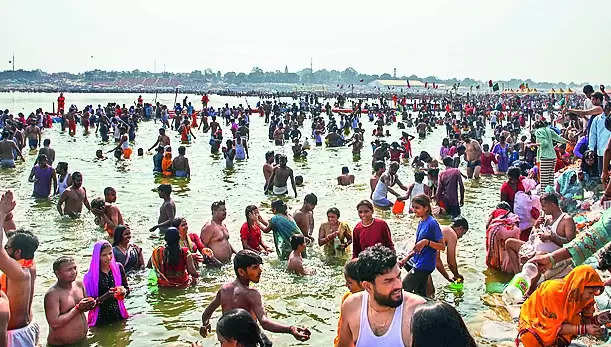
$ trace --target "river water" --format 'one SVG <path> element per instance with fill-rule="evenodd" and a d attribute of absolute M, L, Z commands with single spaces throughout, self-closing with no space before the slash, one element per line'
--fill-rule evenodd
<path fill-rule="evenodd" d="M 97 135 L 82 136 L 82 127 L 74 139 L 61 132 L 58 124 L 44 131 L 43 138 L 50 138 L 56 151 L 56 162 L 68 161 L 70 171 L 82 171 L 89 199 L 103 196 L 103 188 L 112 185 L 118 192 L 117 203 L 132 231 L 132 241 L 142 247 L 147 261 L 154 246 L 164 242 L 158 233 L 149 233 L 148 229 L 156 223 L 161 200 L 153 189 L 162 182 L 171 183 L 178 216 L 186 216 L 192 232 L 197 232 L 211 217 L 210 205 L 215 200 L 225 200 L 227 205 L 227 225 L 233 247 L 240 250 L 239 229 L 245 220 L 244 209 L 249 204 L 258 205 L 264 218 L 271 218 L 270 198 L 262 193 L 263 182 L 262 169 L 265 151 L 272 149 L 292 157 L 289 145 L 281 148 L 268 141 L 267 127 L 259 116 L 252 116 L 250 130 L 250 160 L 236 163 L 234 171 L 224 171 L 224 158 L 210 155 L 209 134 L 195 133 L 199 137 L 186 147 L 193 174 L 190 181 L 155 178 L 152 173 L 152 153 L 137 158 L 136 149 L 149 147 L 155 142 L 158 126 L 151 121 L 140 123 L 131 160 L 117 163 L 111 158 L 104 161 L 93 161 L 96 149 L 110 150 L 115 144 L 103 144 Z M 202 340 L 198 333 L 203 309 L 213 298 L 220 285 L 235 278 L 232 266 L 226 266 L 219 270 L 202 270 L 197 285 L 184 289 L 151 290 L 147 285 L 147 272 L 129 275 L 131 294 L 125 303 L 132 317 L 127 322 L 90 330 L 87 344 L 101 346 L 187 345 L 191 342 Z M 302 278 L 285 273 L 285 264 L 272 255 L 264 259 L 262 279 L 255 287 L 262 293 L 265 307 L 269 316 L 284 323 L 309 327 L 312 332 L 312 340 L 300 344 L 289 335 L 268 334 L 276 346 L 296 345 L 329 346 L 335 336 L 341 296 L 345 293 L 342 266 L 346 259 L 327 259 L 319 246 L 309 248 L 310 257 L 305 261 L 307 267 L 317 269 L 314 276 Z M 42 326 L 41 343 L 45 344 L 48 326 L 44 317 L 43 302 L 44 293 L 56 280 L 51 268 L 53 260 L 62 255 L 73 255 L 77 260 L 80 279 L 88 268 L 94 242 L 108 235 L 93 223 L 93 216 L 86 213 L 77 220 L 59 216 L 55 208 L 56 198 L 49 201 L 36 201 L 31 196 L 33 186 L 27 179 L 36 155 L 25 150 L 26 163 L 20 163 L 14 170 L 0 170 L 0 191 L 11 189 L 16 192 L 17 206 L 14 213 L 17 226 L 32 229 L 41 241 L 35 258 L 38 271 L 33 308 L 36 320 Z M 296 175 L 304 175 L 304 187 L 298 188 L 298 199 L 289 199 L 287 203 L 291 212 L 299 208 L 306 193 L 313 192 L 318 196 L 318 205 L 314 211 L 316 237 L 319 224 L 326 220 L 326 210 L 331 207 L 339 208 L 342 220 L 352 227 L 359 221 L 355 206 L 358 201 L 369 197 L 371 146 L 365 145 L 359 162 L 353 162 L 350 148 L 311 148 L 306 162 L 289 162 Z M 459 241 L 458 266 L 465 279 L 464 291 L 456 294 L 447 288 L 447 282 L 437 271 L 433 274 L 437 298 L 453 303 L 467 322 L 480 321 L 491 312 L 483 301 L 487 282 L 499 280 L 499 276 L 485 271 L 485 225 L 488 213 L 499 200 L 499 189 L 504 177 L 487 177 L 477 181 L 465 181 L 466 193 L 463 214 L 470 222 L 470 231 Z M 28 93 L 2 93 L 0 97 L 0 108 L 27 114 L 39 107 L 49 112 L 58 94 Z M 376 217 L 385 219 L 389 225 L 398 252 L 407 252 L 413 244 L 417 222 L 411 216 L 399 217 L 383 211 L 376 211 Z M 66 94 L 66 105 L 75 104 L 81 109 L 87 104 L 97 105 L 109 102 L 132 105 L 138 94 Z M 425 149 L 436 156 L 446 130 L 440 127 L 425 139 L 412 141 L 413 154 Z M 349 187 L 338 187 L 336 178 L 341 172 L 342 166 L 348 166 L 357 183 Z M 216 107 L 245 103 L 245 99 L 212 95 L 210 103 Z M 413 170 L 404 164 L 398 173 L 406 186 L 413 181 Z M 159 94 L 156 100 L 172 106 L 175 94 Z M 366 145 L 371 141 L 372 124 L 363 118 Z M 401 129 L 391 125 L 392 141 L 399 139 Z M 218 345 L 213 335 L 203 340 L 204 346 Z M 189 94 L 189 99 L 200 110 L 200 97 Z M 171 137 L 175 153 L 179 136 L 172 132 Z M 211 321 L 213 328 L 221 312 L 217 309 Z M 274 245 L 270 234 L 265 234 L 264 241 L 269 245 Z M 143 95 L 145 102 L 152 102 L 156 95 Z M 258 98 L 247 98 L 250 105 L 256 104 Z M 305 129 L 310 129 L 310 121 L 306 120 Z M 441 218 L 440 223 L 445 224 L 450 222 Z"/>

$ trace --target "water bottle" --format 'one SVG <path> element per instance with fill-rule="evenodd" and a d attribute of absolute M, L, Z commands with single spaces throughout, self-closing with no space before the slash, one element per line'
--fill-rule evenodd
<path fill-rule="evenodd" d="M 523 267 L 521 272 L 515 275 L 509 283 L 503 292 L 503 300 L 506 305 L 514 305 L 520 303 L 524 300 L 524 297 L 531 287 L 532 281 L 538 274 L 538 269 L 536 265 L 532 263 L 526 263 Z"/>

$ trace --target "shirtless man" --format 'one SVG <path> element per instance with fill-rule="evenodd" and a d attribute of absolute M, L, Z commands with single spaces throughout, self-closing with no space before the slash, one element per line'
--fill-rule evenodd
<path fill-rule="evenodd" d="M 374 174 L 370 179 L 370 189 L 371 187 L 370 199 L 372 199 L 373 193 L 381 176 L 385 171 L 386 169 L 384 161 L 375 161 L 373 165 Z"/>
<path fill-rule="evenodd" d="M 313 241 L 312 233 L 314 228 L 314 224 L 313 211 L 317 204 L 317 197 L 314 193 L 310 193 L 305 196 L 303 206 L 293 214 L 293 218 L 303 234 L 309 241 Z"/>
<path fill-rule="evenodd" d="M 28 126 L 26 127 L 24 131 L 24 135 L 28 140 L 28 144 L 30 148 L 30 150 L 34 150 L 38 148 L 40 145 L 42 141 L 41 140 L 41 132 L 39 128 L 35 125 L 35 121 L 30 121 Z"/>
<path fill-rule="evenodd" d="M 25 163 L 25 159 L 22 155 L 21 151 L 11 137 L 11 133 L 7 130 L 2 131 L 2 139 L 0 142 L 0 167 L 5 168 L 15 168 L 14 156 L 13 152 L 17 154 Z"/>
<path fill-rule="evenodd" d="M 223 221 L 226 217 L 226 209 L 224 201 L 216 201 L 211 205 L 212 215 L 212 220 L 204 225 L 201 231 L 200 238 L 204 245 L 212 250 L 216 259 L 224 264 L 228 263 L 231 259 L 232 254 L 236 253 L 229 241 L 229 233 L 226 227 L 223 223 Z"/>
<path fill-rule="evenodd" d="M 158 186 L 158 191 L 159 197 L 165 201 L 161 204 L 158 220 L 158 224 L 149 229 L 151 233 L 152 232 L 159 228 L 161 232 L 164 232 L 167 228 L 171 226 L 172 221 L 176 215 L 176 207 L 174 202 L 171 198 L 172 189 L 171 185 L 167 184 L 162 184 Z"/>
<path fill-rule="evenodd" d="M 62 256 L 53 262 L 53 270 L 58 281 L 46 292 L 44 299 L 44 306 L 46 318 L 49 325 L 49 334 L 46 342 L 51 345 L 59 345 L 74 344 L 84 340 L 88 331 L 88 326 L 85 312 L 89 311 L 94 308 L 96 303 L 94 299 L 87 296 L 82 281 L 76 281 L 77 275 L 77 267 L 73 258 Z"/>
<path fill-rule="evenodd" d="M 263 166 L 263 174 L 265 179 L 264 192 L 267 192 L 270 179 L 272 175 L 274 168 L 274 153 L 273 151 L 269 151 L 265 154 L 265 158 L 266 162 Z"/>
<path fill-rule="evenodd" d="M 172 168 L 176 177 L 181 177 L 190 178 L 190 168 L 188 158 L 185 157 L 186 149 L 184 146 L 179 146 L 178 151 L 178 157 L 174 158 L 172 164 Z"/>
<path fill-rule="evenodd" d="M 295 199 L 297 196 L 297 194 L 294 177 L 292 169 L 286 165 L 287 163 L 287 158 L 285 155 L 281 155 L 278 160 L 279 166 L 275 167 L 269 180 L 270 184 L 268 184 L 267 191 L 272 190 L 274 195 L 283 195 L 288 194 L 287 181 L 289 177 L 295 194 Z"/>
<path fill-rule="evenodd" d="M 481 147 L 478 141 L 474 139 L 470 139 L 468 135 L 464 133 L 463 138 L 466 149 L 464 157 L 467 162 L 467 176 L 469 179 L 473 178 L 477 179 L 480 177 L 481 163 L 480 158 L 481 160 L 482 151 Z"/>
<path fill-rule="evenodd" d="M 170 144 L 170 138 L 165 134 L 165 130 L 164 128 L 160 128 L 159 130 L 159 134 L 156 141 L 154 145 L 153 145 L 147 150 L 149 151 L 158 146 L 163 146 L 161 147 L 169 146 Z"/>
<path fill-rule="evenodd" d="M 10 314 L 7 334 L 8 346 L 33 346 L 37 345 L 40 330 L 38 324 L 34 322 L 31 309 L 36 275 L 36 267 L 33 261 L 34 254 L 39 244 L 37 237 L 28 231 L 18 230 L 7 235 L 8 239 L 5 246 L 0 248 L 0 269 L 4 274 L 0 279 L 2 290 L 6 293 L 9 300 Z M 12 211 L 16 205 L 11 191 L 6 191 L 0 199 L 0 220 L 4 220 Z M 4 235 L 4 228 L 0 225 L 0 244 L 2 244 Z"/>
<path fill-rule="evenodd" d="M 342 303 L 338 346 L 342 347 L 363 346 L 411 346 L 411 321 L 415 308 L 426 302 L 422 297 L 403 291 L 400 276 L 400 271 L 395 253 L 388 248 L 378 244 L 367 249 L 359 254 L 358 261 L 359 275 L 364 291 L 352 294 Z M 394 322 L 396 309 L 402 310 L 401 321 Z M 367 326 L 361 326 L 360 322 L 368 322 Z"/>
<path fill-rule="evenodd" d="M 52 166 L 55 160 L 55 150 L 51 148 L 50 149 L 51 140 L 46 138 L 43 142 L 43 147 L 39 149 L 38 155 L 44 154 L 47 156 L 47 160 L 49 165 Z"/>
<path fill-rule="evenodd" d="M 382 174 L 378 182 L 372 195 L 373 204 L 382 208 L 389 208 L 394 204 L 388 200 L 387 195 L 388 192 L 396 196 L 398 200 L 403 200 L 407 199 L 407 196 L 402 196 L 391 188 L 396 184 L 402 189 L 406 191 L 409 189 L 402 184 L 398 177 L 397 173 L 399 168 L 399 162 L 394 161 L 389 164 L 389 171 Z"/>
<path fill-rule="evenodd" d="M 221 306 L 222 312 L 226 312 L 237 308 L 241 308 L 250 312 L 254 319 L 258 320 L 264 330 L 276 333 L 285 333 L 293 335 L 298 341 L 307 341 L 310 337 L 310 331 L 306 328 L 285 325 L 274 321 L 268 318 L 263 305 L 261 295 L 257 289 L 248 287 L 251 282 L 258 283 L 260 279 L 262 271 L 261 266 L 263 262 L 261 257 L 255 252 L 248 250 L 241 250 L 236 255 L 233 260 L 236 277 L 234 281 L 224 284 L 219 290 L 214 300 L 207 306 L 202 315 L 202 325 L 200 328 L 200 334 L 205 338 L 209 332 L 211 328 L 209 320 L 216 309 Z M 264 346 L 271 346 L 271 341 L 263 335 Z"/>
<path fill-rule="evenodd" d="M 342 168 L 342 175 L 341 175 L 337 177 L 338 183 L 338 185 L 346 186 L 354 183 L 354 179 L 355 179 L 354 175 L 350 174 L 349 173 L 349 168 L 345 166 L 343 167 Z"/>
<path fill-rule="evenodd" d="M 87 197 L 86 190 L 82 185 L 83 179 L 81 173 L 77 171 L 72 174 L 72 185 L 63 192 L 57 204 L 58 211 L 62 216 L 65 214 L 73 218 L 75 218 L 79 216 L 82 210 L 83 204 L 91 212 L 91 208 Z M 65 202 L 65 206 L 62 210 L 62 206 Z"/>
<path fill-rule="evenodd" d="M 116 190 L 112 187 L 106 187 L 104 190 L 104 198 L 105 204 L 102 209 L 96 209 L 92 207 L 92 212 L 97 216 L 96 220 L 99 226 L 103 228 L 111 235 L 113 234 L 115 229 L 117 225 L 123 225 L 125 224 L 120 210 L 117 206 L 112 204 L 116 202 L 117 196 Z"/>

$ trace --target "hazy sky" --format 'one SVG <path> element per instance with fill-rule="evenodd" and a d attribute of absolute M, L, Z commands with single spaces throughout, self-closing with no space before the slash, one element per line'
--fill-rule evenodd
<path fill-rule="evenodd" d="M 314 70 L 324 68 L 342 70 L 350 66 L 364 73 L 391 73 L 396 66 L 398 75 L 408 75 L 487 79 L 530 78 L 537 81 L 611 83 L 611 1 L 490 1 L 437 1 L 433 0 L 409 1 L 312 0 L 306 1 L 230 1 L 84 0 L 0 0 L 2 11 L 0 30 L 0 70 L 10 69 L 8 62 L 15 52 L 16 68 L 79 72 L 96 68 L 108 70 L 154 70 L 161 71 L 186 72 L 208 68 L 215 70 L 249 72 L 255 65 L 267 70 L 283 70 L 286 64 L 291 72 L 308 66 L 312 57 Z"/>

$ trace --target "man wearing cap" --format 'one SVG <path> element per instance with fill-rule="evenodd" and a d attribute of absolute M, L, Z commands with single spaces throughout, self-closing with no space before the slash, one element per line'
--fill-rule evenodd
<path fill-rule="evenodd" d="M 162 184 L 158 186 L 157 190 L 160 198 L 164 200 L 160 208 L 160 211 L 158 219 L 158 224 L 149 229 L 152 232 L 159 228 L 162 233 L 170 226 L 172 221 L 176 215 L 176 209 L 174 201 L 171 198 L 172 187 L 168 184 Z"/>

